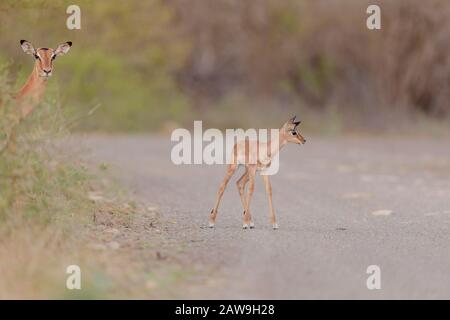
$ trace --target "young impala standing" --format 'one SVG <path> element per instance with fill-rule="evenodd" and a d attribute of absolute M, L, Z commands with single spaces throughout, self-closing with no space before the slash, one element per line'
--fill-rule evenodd
<path fill-rule="evenodd" d="M 283 125 L 279 131 L 279 141 L 274 143 L 270 141 L 266 142 L 252 141 L 247 140 L 239 142 L 234 145 L 232 157 L 233 161 L 228 166 L 226 175 L 219 189 L 215 206 L 212 210 L 209 217 L 209 226 L 214 228 L 220 202 L 227 185 L 230 179 L 240 164 L 245 165 L 245 173 L 241 176 L 237 182 L 237 186 L 244 209 L 243 218 L 243 229 L 255 227 L 249 209 L 254 189 L 254 183 L 256 172 L 265 169 L 270 166 L 270 161 L 287 143 L 304 144 L 307 140 L 298 132 L 298 126 L 301 122 L 296 120 L 295 116 Z M 265 187 L 269 202 L 270 212 L 270 219 L 273 229 L 278 229 L 278 227 L 272 202 L 272 190 L 269 178 L 269 175 L 262 175 L 264 180 Z M 247 183 L 249 183 L 247 197 L 245 197 L 245 188 Z M 260 159 L 262 153 L 266 159 Z M 253 158 L 257 161 L 248 161 Z"/>

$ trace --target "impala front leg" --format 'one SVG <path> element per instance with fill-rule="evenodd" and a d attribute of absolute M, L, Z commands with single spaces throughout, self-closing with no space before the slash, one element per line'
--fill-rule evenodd
<path fill-rule="evenodd" d="M 256 166 L 254 166 L 248 168 L 248 173 L 249 185 L 247 194 L 247 198 L 245 202 L 243 218 L 243 228 L 246 229 L 250 227 L 251 222 L 251 218 L 249 210 L 250 206 L 251 199 L 254 191 L 254 186 L 256 170 Z"/>
<path fill-rule="evenodd" d="M 271 184 L 269 179 L 269 175 L 263 175 L 263 178 L 267 195 L 268 196 L 270 211 L 270 218 L 273 229 L 278 229 L 278 224 L 277 224 L 274 210 L 272 200 L 272 191 Z"/>
<path fill-rule="evenodd" d="M 246 204 L 245 191 L 245 187 L 249 180 L 248 168 L 247 170 L 247 167 L 245 173 L 240 177 L 236 183 L 239 193 L 242 205 L 245 211 Z M 249 226 L 250 228 L 254 228 L 254 224 L 250 211 L 248 211 L 249 219 L 250 221 Z"/>
<path fill-rule="evenodd" d="M 230 164 L 228 167 L 226 175 L 219 189 L 217 196 L 217 198 L 214 209 L 212 209 L 212 210 L 209 217 L 209 227 L 214 227 L 219 205 L 224 192 L 228 183 L 230 179 L 234 173 L 237 167 L 238 166 L 234 164 Z"/>

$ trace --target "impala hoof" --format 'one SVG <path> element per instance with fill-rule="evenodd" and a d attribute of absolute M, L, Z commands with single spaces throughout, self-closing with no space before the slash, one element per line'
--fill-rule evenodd
<path fill-rule="evenodd" d="M 251 228 L 249 229 L 254 229 L 255 227 L 255 226 L 254 222 L 250 222 L 249 227 Z"/>
<path fill-rule="evenodd" d="M 243 224 L 243 229 L 248 229 L 249 227 L 249 225 L 247 224 Z"/>
<path fill-rule="evenodd" d="M 275 223 L 275 224 L 272 225 L 273 229 L 273 230 L 277 230 L 279 227 L 277 226 L 279 225 Z"/>
<path fill-rule="evenodd" d="M 214 228 L 215 226 L 215 224 L 210 222 L 208 226 L 210 228 Z"/>

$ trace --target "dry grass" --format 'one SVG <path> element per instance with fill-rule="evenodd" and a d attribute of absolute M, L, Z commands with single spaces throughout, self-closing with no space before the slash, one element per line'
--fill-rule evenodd
<path fill-rule="evenodd" d="M 156 211 L 130 201 L 126 192 L 121 192 L 108 176 L 108 167 L 105 163 L 97 167 L 83 163 L 76 155 L 74 146 L 67 147 L 67 121 L 62 115 L 61 109 L 55 101 L 48 99 L 36 107 L 31 116 L 24 121 L 16 121 L 16 106 L 10 95 L 11 87 L 5 75 L 0 75 L 0 145 L 4 146 L 0 159 L 0 299 L 80 299 L 131 298 L 157 298 L 173 296 L 176 288 L 185 277 L 188 268 L 176 258 L 177 248 L 168 248 L 161 233 L 162 227 Z M 70 265 L 78 265 L 81 269 L 81 290 L 67 290 L 66 285 L 66 268 Z M 12 143 L 5 145 L 13 129 L 14 133 Z"/>
<path fill-rule="evenodd" d="M 97 224 L 95 217 L 108 211 L 108 221 L 112 224 L 123 225 L 134 212 L 134 208 L 127 206 L 123 208 L 125 200 L 112 196 L 114 201 L 106 203 L 100 199 L 92 200 L 92 194 L 106 189 L 73 154 L 60 154 L 54 144 L 54 140 L 67 134 L 66 121 L 62 116 L 58 104 L 50 99 L 40 104 L 30 118 L 18 122 L 15 103 L 11 97 L 11 86 L 5 75 L 0 75 L 0 127 L 2 151 L 0 161 L 0 299 L 35 298 L 106 298 L 114 296 L 116 289 L 126 293 L 130 283 L 129 278 L 134 266 L 128 263 L 126 252 L 118 252 L 110 248 L 98 252 L 98 248 L 90 246 L 92 239 L 100 237 L 101 233 L 91 227 Z M 82 290 L 66 290 L 66 267 L 73 264 L 80 265 L 82 272 Z M 129 273 L 122 272 L 128 269 Z"/>

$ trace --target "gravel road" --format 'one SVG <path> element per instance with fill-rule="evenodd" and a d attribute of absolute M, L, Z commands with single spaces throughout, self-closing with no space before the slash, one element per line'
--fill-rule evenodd
<path fill-rule="evenodd" d="M 210 278 L 208 285 L 196 284 L 194 289 L 179 293 L 180 298 L 326 299 L 331 298 L 381 299 L 450 298 L 450 148 L 447 140 L 404 138 L 330 138 L 308 137 L 308 143 L 303 146 L 289 145 L 281 152 L 280 172 L 272 177 L 273 199 L 280 229 L 273 231 L 269 223 L 269 211 L 262 178 L 257 177 L 251 210 L 257 228 L 251 230 L 242 230 L 242 209 L 235 183 L 243 168 L 234 176 L 225 192 L 214 230 L 207 228 L 208 215 L 214 204 L 216 193 L 225 173 L 225 166 L 189 165 L 175 166 L 170 159 L 171 142 L 168 137 L 143 136 L 87 136 L 82 138 L 83 143 L 89 150 L 87 156 L 91 161 L 110 163 L 112 171 L 119 181 L 142 202 L 158 206 L 162 217 L 167 223 L 168 236 L 174 241 L 186 244 L 193 260 L 210 267 L 204 277 Z M 369 265 L 378 265 L 381 271 L 381 290 L 367 290 L 366 281 L 369 276 L 366 272 Z"/>

